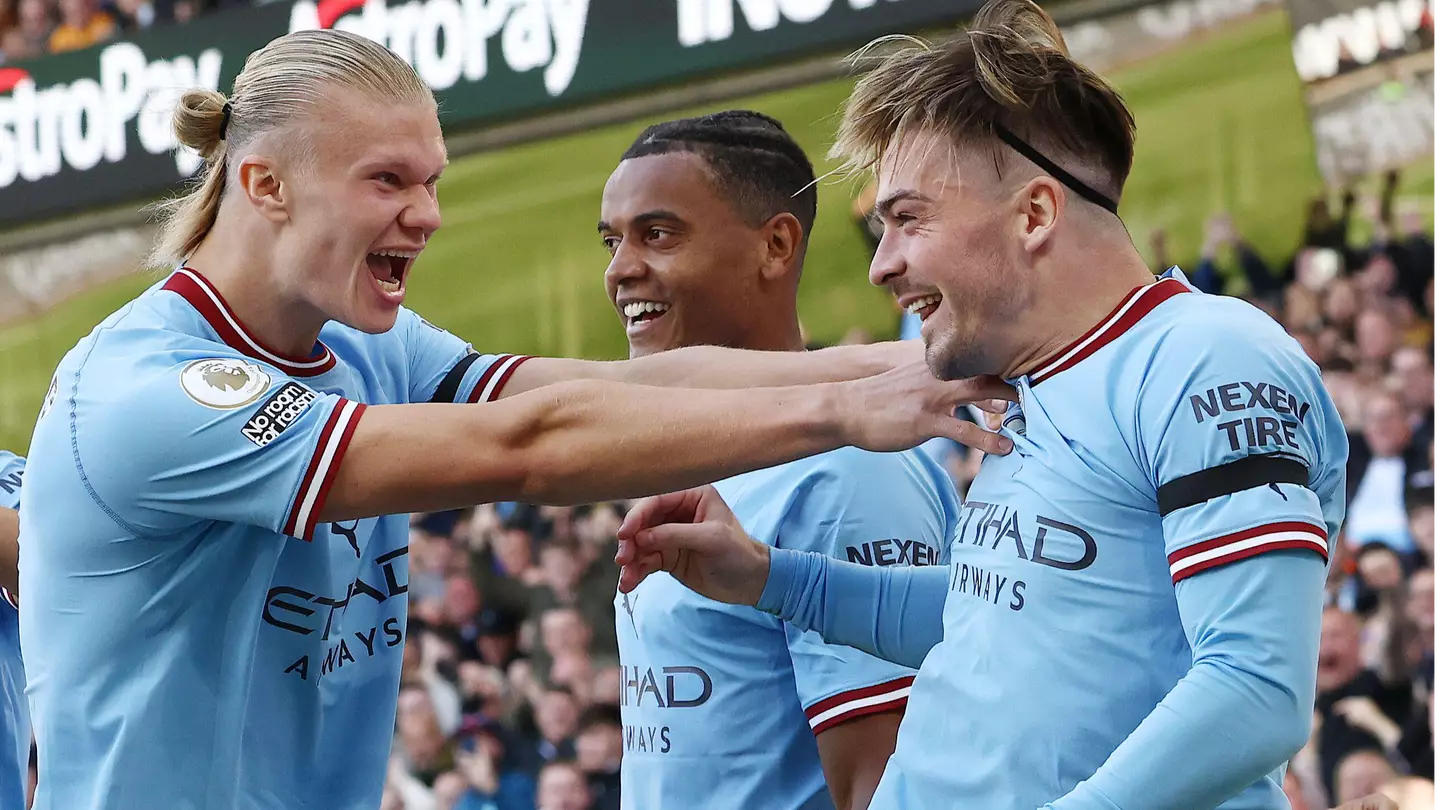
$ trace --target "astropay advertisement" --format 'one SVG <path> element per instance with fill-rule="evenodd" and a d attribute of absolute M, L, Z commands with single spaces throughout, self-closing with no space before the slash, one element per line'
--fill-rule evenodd
<path fill-rule="evenodd" d="M 330 28 L 356 32 L 383 43 L 412 66 L 437 94 L 447 131 L 468 129 L 719 73 L 860 44 L 878 35 L 958 22 L 978 9 L 978 0 L 407 0 L 284 0 L 254 7 L 217 12 L 184 25 L 163 26 L 93 48 L 0 67 L 0 227 L 98 206 L 151 198 L 171 190 L 199 170 L 200 157 L 176 144 L 169 122 L 177 99 L 189 87 L 228 90 L 248 54 L 289 31 Z"/>

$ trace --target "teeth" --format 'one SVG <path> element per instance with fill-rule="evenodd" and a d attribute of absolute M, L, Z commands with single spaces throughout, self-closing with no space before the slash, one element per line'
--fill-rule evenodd
<path fill-rule="evenodd" d="M 395 292 L 401 290 L 401 285 L 399 281 L 391 280 L 377 280 L 382 289 L 388 292 Z"/>
<path fill-rule="evenodd" d="M 942 296 L 938 295 L 928 295 L 914 301 L 909 304 L 905 309 L 912 314 L 916 314 L 927 307 L 940 302 Z"/>
<path fill-rule="evenodd" d="M 418 251 L 406 251 L 390 250 L 388 251 L 380 251 L 373 254 L 374 255 L 389 257 L 395 257 L 407 259 L 412 259 L 418 256 Z"/>
<path fill-rule="evenodd" d="M 649 301 L 636 301 L 624 305 L 622 311 L 625 317 L 632 319 L 636 318 L 645 313 L 661 313 L 669 310 L 669 305 L 664 303 Z"/>

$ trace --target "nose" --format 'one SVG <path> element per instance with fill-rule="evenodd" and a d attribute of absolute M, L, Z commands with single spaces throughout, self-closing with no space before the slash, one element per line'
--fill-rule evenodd
<path fill-rule="evenodd" d="M 616 250 L 605 272 L 605 281 L 608 289 L 614 291 L 624 282 L 638 279 L 644 276 L 646 272 L 646 266 L 638 251 L 628 247 L 626 242 L 622 240 Z"/>
<path fill-rule="evenodd" d="M 897 239 L 893 237 L 893 231 L 887 228 L 873 256 L 868 275 L 871 284 L 878 287 L 885 287 L 905 273 L 905 264 Z"/>
<path fill-rule="evenodd" d="M 441 226 L 441 214 L 433 187 L 420 186 L 414 193 L 412 201 L 403 209 L 398 223 L 407 230 L 420 231 L 426 240 Z"/>

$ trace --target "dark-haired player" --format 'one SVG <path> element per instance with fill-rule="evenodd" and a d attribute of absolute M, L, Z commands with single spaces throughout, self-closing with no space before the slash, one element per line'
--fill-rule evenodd
<path fill-rule="evenodd" d="M 621 769 L 621 800 L 625 808 L 865 808 L 894 745 L 915 671 L 821 639 L 753 610 L 712 602 L 662 574 L 617 599 L 616 629 L 621 656 L 625 753 Z M 626 327 L 632 359 L 686 346 L 713 344 L 778 353 L 804 350 L 796 309 L 797 288 L 817 205 L 811 162 L 778 122 L 755 112 L 732 111 L 660 124 L 645 130 L 623 156 L 604 191 L 599 232 L 612 257 L 605 279 L 608 291 Z M 724 480 L 716 486 L 752 535 L 781 548 L 812 551 L 874 565 L 934 564 L 942 561 L 959 514 L 956 493 L 944 471 L 919 450 L 888 455 L 845 449 Z"/>

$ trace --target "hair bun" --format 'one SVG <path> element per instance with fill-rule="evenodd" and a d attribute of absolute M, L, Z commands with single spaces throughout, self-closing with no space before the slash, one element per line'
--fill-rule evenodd
<path fill-rule="evenodd" d="M 174 131 L 179 143 L 192 149 L 208 160 L 217 156 L 222 146 L 222 128 L 225 122 L 225 107 L 227 100 L 224 94 L 214 90 L 192 89 L 182 95 L 177 105 L 173 121 Z"/>

